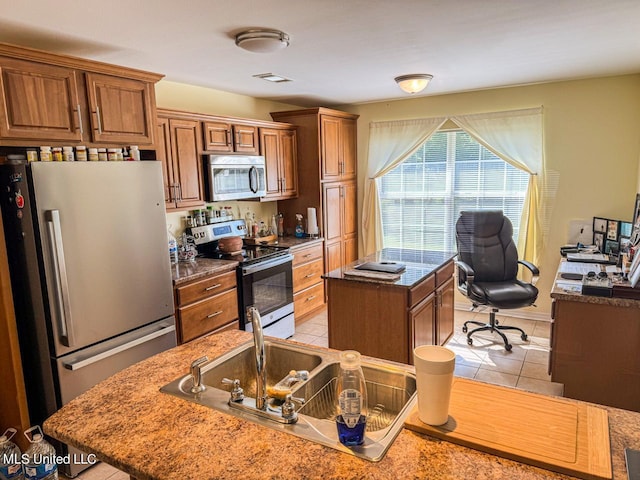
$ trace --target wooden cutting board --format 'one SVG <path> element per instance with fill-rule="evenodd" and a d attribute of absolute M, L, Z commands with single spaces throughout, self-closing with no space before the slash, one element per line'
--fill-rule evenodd
<path fill-rule="evenodd" d="M 460 378 L 454 378 L 449 413 L 449 421 L 441 426 L 430 426 L 420 421 L 416 405 L 405 422 L 405 428 L 492 454 L 561 473 L 587 479 L 612 479 L 612 471 L 607 410 L 586 403 L 570 401 Z"/>

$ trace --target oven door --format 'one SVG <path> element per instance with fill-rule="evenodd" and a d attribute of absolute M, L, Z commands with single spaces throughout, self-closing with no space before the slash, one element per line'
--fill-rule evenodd
<path fill-rule="evenodd" d="M 256 307 L 262 319 L 262 326 L 265 328 L 283 318 L 289 316 L 293 317 L 293 284 L 292 265 L 293 255 L 287 254 L 241 268 L 240 291 L 241 301 L 239 306 L 240 326 L 243 330 L 252 331 L 251 323 L 247 318 L 246 312 L 248 307 L 252 306 Z"/>

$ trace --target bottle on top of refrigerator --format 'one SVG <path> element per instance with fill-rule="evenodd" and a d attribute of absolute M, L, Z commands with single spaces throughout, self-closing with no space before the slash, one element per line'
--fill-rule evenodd
<path fill-rule="evenodd" d="M 13 428 L 8 428 L 0 438 L 0 479 L 5 480 L 22 480 L 24 479 L 21 455 L 21 451 L 17 445 L 11 441 L 11 439 L 17 431 Z"/>
<path fill-rule="evenodd" d="M 56 454 L 54 447 L 45 440 L 41 429 L 37 425 L 25 431 L 24 434 L 31 444 L 25 452 L 26 460 L 24 467 L 24 476 L 25 480 L 58 480 L 58 468 L 55 460 Z"/>
<path fill-rule="evenodd" d="M 367 389 L 361 365 L 361 354 L 354 350 L 347 350 L 340 353 L 340 370 L 337 383 L 338 413 L 336 417 L 336 423 L 339 441 L 346 446 L 362 445 L 364 442 L 367 418 Z"/>

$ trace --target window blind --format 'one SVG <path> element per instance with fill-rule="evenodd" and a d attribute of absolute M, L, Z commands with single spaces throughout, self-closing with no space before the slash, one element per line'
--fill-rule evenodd
<path fill-rule="evenodd" d="M 508 164 L 478 143 L 463 130 L 437 132 L 412 155 L 382 178 L 380 184 L 380 197 L 385 248 L 423 249 L 439 251 L 456 251 L 455 236 L 455 224 L 460 211 L 476 209 L 500 209 L 511 221 L 514 228 L 514 241 L 517 242 L 520 219 L 529 179 L 528 174 Z"/>

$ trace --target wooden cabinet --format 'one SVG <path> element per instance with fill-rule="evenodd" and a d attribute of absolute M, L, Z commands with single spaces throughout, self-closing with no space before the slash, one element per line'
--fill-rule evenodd
<path fill-rule="evenodd" d="M 346 182 L 323 183 L 323 204 L 327 212 L 332 212 L 323 217 L 323 234 L 325 241 L 325 252 L 327 267 L 327 272 L 354 261 L 358 258 L 357 245 L 357 220 L 356 203 L 357 188 L 355 180 Z"/>
<path fill-rule="evenodd" d="M 165 194 L 165 202 L 167 209 L 180 209 L 196 207 L 204 205 L 204 191 L 201 156 L 202 147 L 201 138 L 201 122 L 197 119 L 192 119 L 187 115 L 180 115 L 174 112 L 159 111 L 156 155 L 158 160 L 162 162 Z"/>
<path fill-rule="evenodd" d="M 290 229 L 296 224 L 295 213 L 306 212 L 307 207 L 315 207 L 317 211 L 320 233 L 325 240 L 325 273 L 357 259 L 358 241 L 357 227 L 356 138 L 356 121 L 359 116 L 325 108 L 308 109 L 282 112 L 272 112 L 272 118 L 277 121 L 295 125 L 297 129 L 298 194 L 296 198 L 278 201 L 278 210 L 282 212 L 285 218 L 285 226 Z"/>
<path fill-rule="evenodd" d="M 265 157 L 266 167 L 266 195 L 263 199 L 268 201 L 291 198 L 297 196 L 298 192 L 297 165 L 297 149 L 295 128 L 260 128 L 260 152 Z"/>
<path fill-rule="evenodd" d="M 320 118 L 321 124 L 320 131 L 322 148 L 321 153 L 322 177 L 322 181 L 332 181 L 348 179 L 355 179 L 356 175 L 356 119 L 340 117 L 328 114 L 322 114 Z"/>
<path fill-rule="evenodd" d="M 208 151 L 218 153 L 241 153 L 249 155 L 259 155 L 259 146 L 258 127 L 254 125 L 239 123 L 234 123 L 227 119 L 217 119 L 213 118 L 203 123 L 204 139 L 204 148 Z"/>
<path fill-rule="evenodd" d="M 155 126 L 155 100 L 154 83 L 163 76 L 149 73 L 36 50 L 0 44 L 0 142 L 4 145 L 39 145 L 44 142 L 73 144 L 81 142 L 85 144 L 144 145 L 152 144 Z"/>
<path fill-rule="evenodd" d="M 576 399 L 640 412 L 640 301 L 631 299 L 595 297 L 562 294 L 553 300 L 550 348 L 550 360 L 549 371 L 552 381 L 564 384 L 563 396 Z"/>
<path fill-rule="evenodd" d="M 294 256 L 293 267 L 294 314 L 297 324 L 315 312 L 323 306 L 325 302 L 325 295 L 324 282 L 321 277 L 324 271 L 323 262 L 323 246 L 322 241 L 311 245 L 292 248 L 292 252 Z"/>
<path fill-rule="evenodd" d="M 148 82 L 138 80 L 93 73 L 85 73 L 93 143 L 100 143 L 149 144 L 153 143 L 153 133 L 155 122 L 155 113 L 152 104 L 154 86 Z"/>
<path fill-rule="evenodd" d="M 444 345 L 453 334 L 454 269 L 452 260 L 448 260 L 434 272 L 428 274 L 410 287 L 388 283 L 359 281 L 344 277 L 340 274 L 325 276 L 328 294 L 329 347 L 341 350 L 354 349 L 366 355 L 409 364 L 413 364 L 412 351 L 417 346 L 427 344 Z M 367 261 L 376 259 L 367 257 Z"/>
<path fill-rule="evenodd" d="M 235 270 L 206 277 L 175 288 L 177 334 L 179 343 L 184 343 L 206 334 L 219 332 L 233 328 L 238 328 L 237 287 Z"/>

